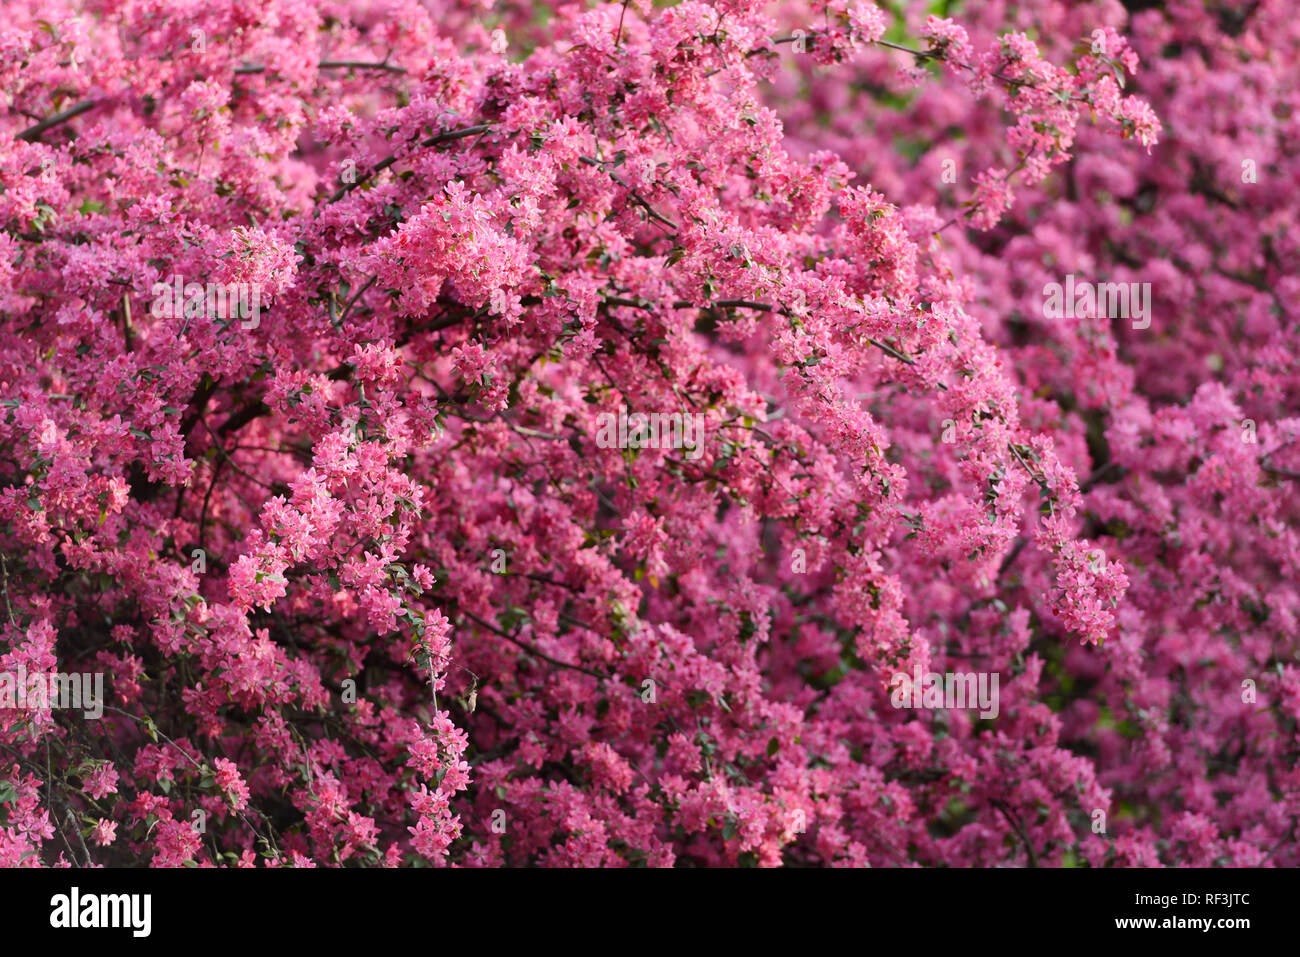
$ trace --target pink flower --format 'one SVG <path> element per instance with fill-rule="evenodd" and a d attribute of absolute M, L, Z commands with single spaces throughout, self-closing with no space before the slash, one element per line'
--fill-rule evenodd
<path fill-rule="evenodd" d="M 83 783 L 83 791 L 95 800 L 101 800 L 111 794 L 117 793 L 117 786 L 119 779 L 118 772 L 112 763 L 107 761 L 97 764 L 86 777 Z"/>
<path fill-rule="evenodd" d="M 232 808 L 239 811 L 247 807 L 250 791 L 240 775 L 238 767 L 229 759 L 217 758 L 214 763 L 216 785 L 225 795 Z"/>
<path fill-rule="evenodd" d="M 106 820 L 108 819 L 99 819 L 94 826 L 91 834 L 91 838 L 94 843 L 101 847 L 105 847 L 113 843 L 116 838 L 116 834 L 117 822 Z"/>

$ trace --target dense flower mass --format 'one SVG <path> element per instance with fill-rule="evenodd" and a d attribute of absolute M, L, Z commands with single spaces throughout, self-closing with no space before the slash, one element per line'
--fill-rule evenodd
<path fill-rule="evenodd" d="M 1300 866 L 1300 534 L 1300 341 L 1300 27 L 1287 1 L 881 3 L 832 0 L 535 3 L 530 0 L 39 0 L 7 9 L 0 48 L 0 866 L 864 866 Z"/>

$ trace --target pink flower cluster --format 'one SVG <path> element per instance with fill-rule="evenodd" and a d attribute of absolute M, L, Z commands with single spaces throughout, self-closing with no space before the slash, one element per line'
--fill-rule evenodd
<path fill-rule="evenodd" d="M 109 695 L 103 716 L 0 708 L 0 866 L 607 866 L 1300 864 L 1297 444 L 1295 149 L 1299 30 L 1279 0 L 1233 15 L 1194 3 L 1129 16 L 1115 0 L 977 5 L 958 21 L 849 0 L 578 4 L 389 0 L 142 4 L 39 0 L 0 29 L 0 567 L 0 672 L 104 672 Z M 1046 315 L 1040 290 L 1070 272 L 1152 288 L 1151 326 Z M 891 677 L 916 670 L 998 675 L 996 719 L 962 708 L 900 710 L 890 702 Z M 259 291 L 257 323 L 215 313 L 154 315 L 150 290 L 174 278 Z M 698 445 L 597 443 L 595 421 L 621 408 L 702 422 Z"/>

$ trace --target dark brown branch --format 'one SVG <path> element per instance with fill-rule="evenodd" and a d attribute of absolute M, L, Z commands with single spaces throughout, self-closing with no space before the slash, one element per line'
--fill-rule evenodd
<path fill-rule="evenodd" d="M 369 69 L 382 70 L 404 75 L 407 71 L 399 65 L 382 62 L 374 62 L 343 60 L 336 61 L 322 61 L 317 64 L 320 69 Z M 256 64 L 249 64 L 236 67 L 233 72 L 237 75 L 246 75 L 261 74 L 267 70 L 266 65 Z"/>
<path fill-rule="evenodd" d="M 601 680 L 609 680 L 609 676 L 577 664 L 569 663 L 554 658 L 542 652 L 468 611 L 462 608 L 461 613 L 482 627 L 511 642 L 532 655 L 553 665 L 578 671 Z"/>
<path fill-rule="evenodd" d="M 436 134 L 420 142 L 419 146 L 423 148 L 484 133 L 492 129 L 495 124 L 488 123 Z M 377 163 L 367 176 L 358 178 L 356 182 L 343 184 L 325 203 L 335 203 L 349 192 L 399 161 L 403 157 L 395 153 Z"/>
<path fill-rule="evenodd" d="M 90 110 L 96 105 L 94 101 L 86 100 L 47 118 L 19 133 L 15 139 L 31 142 L 37 141 L 44 132 Z"/>
<path fill-rule="evenodd" d="M 1009 811 L 1001 802 L 991 801 L 992 806 L 999 810 L 1024 844 L 1028 854 L 1030 868 L 1038 868 L 1037 856 L 1033 847 L 1019 821 L 1014 818 Z"/>
<path fill-rule="evenodd" d="M 679 227 L 675 222 L 661 215 L 633 188 L 616 174 L 607 171 L 607 173 L 616 183 L 629 191 L 629 198 L 636 204 L 645 210 L 650 218 L 666 226 L 676 232 Z M 595 168 L 601 168 L 605 163 L 591 157 L 581 156 L 580 161 Z"/>

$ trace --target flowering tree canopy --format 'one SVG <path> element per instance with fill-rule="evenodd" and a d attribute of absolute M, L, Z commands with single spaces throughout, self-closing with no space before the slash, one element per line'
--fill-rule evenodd
<path fill-rule="evenodd" d="M 1300 865 L 1298 398 L 1300 27 L 1287 4 L 1062 2 L 881 5 L 844 0 L 523 3 L 518 0 L 44 0 L 7 11 L 0 37 L 0 695 L 0 865 Z M 980 687 L 980 708 L 931 701 L 927 675 Z M 57 706 L 89 674 L 104 678 L 94 715 Z"/>

